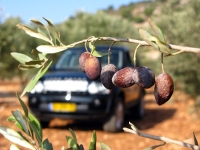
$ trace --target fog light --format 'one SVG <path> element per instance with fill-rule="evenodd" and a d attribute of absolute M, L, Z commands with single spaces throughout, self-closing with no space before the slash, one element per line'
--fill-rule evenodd
<path fill-rule="evenodd" d="M 101 104 L 100 100 L 99 99 L 95 99 L 94 102 L 95 107 L 96 106 L 100 106 Z"/>
<path fill-rule="evenodd" d="M 33 104 L 35 104 L 37 102 L 37 98 L 33 97 L 33 99 L 32 97 L 30 102 Z"/>

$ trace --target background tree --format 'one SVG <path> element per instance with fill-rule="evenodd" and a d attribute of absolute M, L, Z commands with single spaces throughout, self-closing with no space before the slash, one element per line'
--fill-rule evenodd
<path fill-rule="evenodd" d="M 0 68 L 1 72 L 0 77 L 1 79 L 17 77 L 20 77 L 22 84 L 27 81 L 27 76 L 30 76 L 31 72 L 23 72 L 17 68 L 18 64 L 16 61 L 17 60 L 13 60 L 10 54 L 12 52 L 17 52 L 24 53 L 30 55 L 31 51 L 31 49 L 37 46 L 39 42 L 38 40 L 34 39 L 27 38 L 27 35 L 23 32 L 19 31 L 19 29 L 15 25 L 22 22 L 20 18 L 16 17 L 17 18 L 11 18 L 13 17 L 6 19 L 5 22 L 1 23 L 0 26 L 0 51 L 0 60 L 1 58 L 0 64 Z"/>
<path fill-rule="evenodd" d="M 152 1 L 136 3 L 130 3 L 129 5 L 120 7 L 118 10 L 106 11 L 99 11 L 95 14 L 91 14 L 80 12 L 62 23 L 56 25 L 56 29 L 61 32 L 61 39 L 65 45 L 93 35 L 97 37 L 102 36 L 134 38 L 139 38 L 137 30 L 143 27 L 147 29 L 146 23 L 139 23 L 130 18 L 138 16 L 143 20 L 148 20 L 149 17 L 159 26 L 167 37 L 168 43 L 170 43 L 184 46 L 185 45 L 195 47 L 200 47 L 199 41 L 200 37 L 199 31 L 200 25 L 199 19 L 200 9 L 200 3 L 198 0 L 194 0 L 184 3 L 180 0 L 172 1 L 156 0 L 158 1 Z M 18 69 L 16 69 L 16 65 L 18 65 L 14 59 L 10 59 L 10 52 L 16 51 L 20 52 L 25 51 L 26 54 L 30 54 L 32 48 L 35 48 L 38 44 L 38 40 L 27 38 L 24 32 L 18 30 L 15 25 L 21 21 L 20 18 L 8 18 L 5 22 L 0 24 L 1 39 L 0 46 L 1 59 L 0 66 L 1 71 L 2 69 L 1 78 L 10 77 L 20 73 Z M 166 58 L 165 61 L 166 71 L 170 73 L 174 77 L 176 88 L 187 92 L 199 101 L 200 86 L 199 67 L 199 56 L 197 55 L 186 53 L 188 54 L 181 54 L 174 59 L 173 57 Z M 141 49 L 137 55 L 143 55 L 143 59 L 141 59 L 142 65 L 149 65 L 157 74 L 161 72 L 161 69 L 158 62 L 160 58 L 157 54 L 155 50 L 149 51 L 149 53 L 143 53 Z M 130 12 L 131 17 L 124 17 L 120 14 L 124 12 Z M 145 14 L 145 8 L 151 8 L 151 12 L 147 17 Z M 122 43 L 125 45 L 135 49 L 132 45 Z M 101 42 L 97 42 L 97 44 L 101 44 Z M 5 62 L 3 65 L 1 62 Z M 169 63 L 174 65 L 168 65 Z"/>
<path fill-rule="evenodd" d="M 56 28 L 62 33 L 61 38 L 64 43 L 72 43 L 75 41 L 80 40 L 93 35 L 97 37 L 100 36 L 124 37 L 128 38 L 132 37 L 136 34 L 137 30 L 132 27 L 132 23 L 129 21 L 125 19 L 123 19 L 119 17 L 114 17 L 102 11 L 98 11 L 98 12 L 94 14 L 90 14 L 81 12 L 77 13 L 74 17 L 72 17 L 64 22 L 64 23 L 57 25 Z"/>
<path fill-rule="evenodd" d="M 166 35 L 169 43 L 178 44 L 184 46 L 184 45 L 196 47 L 200 47 L 200 43 L 199 41 L 200 37 L 200 33 L 198 32 L 200 28 L 200 21 L 199 23 L 200 18 L 199 13 L 200 15 L 200 1 L 196 0 L 191 1 L 188 5 L 180 5 L 180 3 L 173 4 L 174 7 L 180 11 L 174 12 L 172 7 L 167 7 L 168 11 L 164 10 L 163 11 L 162 15 L 159 15 L 163 19 L 158 20 L 156 19 L 158 23 L 157 23 L 163 30 L 163 31 Z M 200 100 L 200 70 L 199 72 L 200 65 L 199 56 L 191 53 L 186 53 L 188 54 L 182 54 L 173 59 L 173 57 L 165 59 L 166 69 L 171 73 L 175 80 L 176 84 L 175 83 L 177 89 L 180 89 L 185 91 L 197 99 L 197 104 Z M 169 17 L 172 16 L 174 17 Z"/>

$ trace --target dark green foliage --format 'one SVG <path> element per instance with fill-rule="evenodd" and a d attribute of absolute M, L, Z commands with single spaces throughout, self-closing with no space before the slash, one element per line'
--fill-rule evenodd
<path fill-rule="evenodd" d="M 26 148 L 34 150 L 34 149 L 49 150 L 53 150 L 52 144 L 49 142 L 48 138 L 43 141 L 42 140 L 42 128 L 38 120 L 29 112 L 27 107 L 21 99 L 17 93 L 17 97 L 24 112 L 24 114 L 22 114 L 19 110 L 13 111 L 12 112 L 13 116 L 8 117 L 7 121 L 14 122 L 16 126 L 20 129 L 20 131 L 16 131 L 8 127 L 4 127 L 0 126 L 0 133 L 4 135 L 7 139 L 14 143 Z M 68 136 L 66 136 L 66 138 L 69 148 L 62 147 L 64 148 L 61 149 L 68 150 L 84 150 L 84 148 L 82 144 L 79 145 L 77 139 L 75 132 L 71 129 L 69 129 L 70 133 L 71 133 L 72 137 Z M 95 130 L 93 132 L 89 146 L 89 150 L 96 150 L 96 148 L 97 138 Z M 106 145 L 104 143 L 100 143 L 101 150 L 110 150 L 110 148 Z"/>
<path fill-rule="evenodd" d="M 119 11 L 119 13 L 122 17 L 131 21 L 133 20 L 133 14 L 132 13 L 135 7 L 134 3 L 130 3 L 129 5 L 125 6 L 121 6 L 118 11 Z"/>
<path fill-rule="evenodd" d="M 141 23 L 145 21 L 142 17 L 138 16 L 134 16 L 132 19 L 132 21 L 133 21 L 137 23 Z"/>
<path fill-rule="evenodd" d="M 91 14 L 79 12 L 74 17 L 67 20 L 63 23 L 56 26 L 57 29 L 59 29 L 61 36 L 62 41 L 65 41 L 64 44 L 69 44 L 74 42 L 80 40 L 87 38 L 93 35 L 96 37 L 106 36 L 115 37 L 130 37 L 136 34 L 137 30 L 133 28 L 131 23 L 126 19 L 118 18 L 119 17 L 114 17 L 102 11 L 99 11 L 93 15 Z M 96 42 L 97 45 L 101 42 Z"/>
<path fill-rule="evenodd" d="M 169 42 L 174 44 L 185 45 L 195 47 L 200 47 L 199 38 L 200 40 L 200 34 L 199 30 L 200 26 L 200 21 L 199 23 L 200 16 L 198 15 L 200 8 L 200 1 L 194 0 L 189 3 L 191 4 L 185 6 L 187 10 L 187 11 L 182 10 L 182 11 L 176 13 L 172 13 L 172 11 L 170 11 L 166 14 L 161 15 L 162 21 L 158 21 L 158 24 L 165 34 L 170 41 Z M 198 68 L 200 68 L 199 57 L 198 55 L 190 53 L 186 53 L 188 54 L 181 54 L 178 56 L 171 57 L 165 59 L 165 67 L 168 72 L 170 72 L 175 82 L 175 89 L 180 89 L 184 90 L 194 97 L 198 96 L 200 92 L 200 72 Z M 173 17 L 169 17 L 172 16 L 173 14 Z M 186 20 L 187 17 L 187 22 Z"/>
<path fill-rule="evenodd" d="M 84 150 L 84 148 L 82 144 L 78 144 L 78 143 L 75 132 L 71 129 L 69 129 L 70 132 L 72 136 L 73 137 L 67 136 L 66 137 L 68 144 L 69 148 L 63 148 L 66 150 Z M 96 150 L 97 137 L 96 132 L 97 131 L 93 131 L 90 144 L 89 145 L 89 150 Z M 100 143 L 100 146 L 101 150 L 110 150 L 110 149 L 106 144 L 102 143 Z"/>
<path fill-rule="evenodd" d="M 161 28 L 166 38 L 167 43 L 175 44 L 178 45 L 183 46 L 200 47 L 200 41 L 199 43 L 200 35 L 200 31 L 199 33 L 200 25 L 200 1 L 196 0 L 193 0 L 186 4 L 182 5 L 176 5 L 177 10 L 171 7 L 171 3 L 176 1 L 171 1 L 168 3 L 164 1 L 161 1 L 166 4 L 167 5 L 157 5 L 155 4 L 162 0 L 150 3 L 149 2 L 149 6 L 154 5 L 156 10 L 158 7 L 161 9 L 160 14 L 155 15 L 151 15 L 151 19 Z M 173 78 L 174 82 L 175 90 L 181 90 L 185 91 L 196 99 L 199 95 L 200 91 L 200 72 L 198 68 L 200 68 L 200 55 L 191 53 L 183 53 L 178 55 L 164 58 L 165 71 L 170 74 Z M 157 75 L 161 73 L 160 56 L 161 55 L 156 52 L 155 48 L 149 48 L 145 47 L 140 51 L 138 53 L 139 57 L 144 59 L 140 59 L 142 65 L 146 65 L 151 68 Z M 157 58 L 153 58 L 150 56 L 154 56 L 158 54 Z M 172 50 L 172 53 L 177 52 Z M 175 2 L 178 3 L 178 0 Z M 151 31 L 150 29 L 147 31 Z"/>
<path fill-rule="evenodd" d="M 20 145 L 27 148 L 34 149 L 34 146 L 37 144 L 41 148 L 51 150 L 52 145 L 46 139 L 43 143 L 42 140 L 42 130 L 41 126 L 39 122 L 35 117 L 34 115 L 33 115 L 29 112 L 27 107 L 18 95 L 17 93 L 17 97 L 23 109 L 24 113 L 23 115 L 19 110 L 13 111 L 12 112 L 13 116 L 9 117 L 8 120 L 9 121 L 14 122 L 16 126 L 20 129 L 20 131 L 16 131 L 20 134 L 15 133 L 17 132 L 15 131 L 10 128 L 4 127 L 0 127 L 0 129 L 1 133 L 9 140 L 12 142 Z M 10 134 L 10 136 L 7 136 L 7 134 Z M 1 131 L 6 131 L 4 132 Z M 14 137 L 16 138 L 11 138 Z M 20 138 L 20 143 L 19 141 Z M 36 144 L 33 144 L 34 143 Z"/>
<path fill-rule="evenodd" d="M 168 0 L 157 0 L 155 1 L 162 2 L 166 2 Z"/>
<path fill-rule="evenodd" d="M 173 0 L 169 3 L 171 3 L 171 7 L 173 7 L 179 4 L 180 2 L 180 0 Z"/>
<path fill-rule="evenodd" d="M 96 150 L 96 144 L 97 140 L 96 133 L 94 130 L 92 136 L 91 141 L 89 146 L 89 150 Z"/>
<path fill-rule="evenodd" d="M 45 139 L 43 143 L 43 150 L 53 150 L 52 144 L 47 140 L 49 139 Z"/>
<path fill-rule="evenodd" d="M 35 48 L 38 44 L 39 41 L 34 40 L 36 39 L 31 38 L 27 38 L 27 35 L 21 31 L 16 27 L 16 24 L 21 23 L 21 22 L 20 18 L 8 18 L 5 22 L 0 24 L 0 49 L 0 69 L 1 71 L 0 78 L 11 78 L 14 76 L 21 76 L 24 80 L 24 76 L 26 76 L 30 73 L 23 73 L 23 77 L 22 74 L 22 71 L 17 68 L 18 64 L 16 61 L 17 60 L 12 59 L 11 55 L 9 54 L 12 52 L 18 52 L 26 54 L 30 54 L 32 48 Z"/>
<path fill-rule="evenodd" d="M 126 18 L 130 18 L 132 16 L 131 11 L 131 9 L 124 9 L 126 10 L 122 10 L 121 13 L 122 17 Z"/>
<path fill-rule="evenodd" d="M 144 14 L 147 16 L 151 16 L 153 14 L 154 8 L 155 7 L 150 6 L 146 8 L 145 7 Z"/>

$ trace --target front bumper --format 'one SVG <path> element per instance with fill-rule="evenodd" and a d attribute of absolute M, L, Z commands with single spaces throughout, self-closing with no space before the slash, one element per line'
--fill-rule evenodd
<path fill-rule="evenodd" d="M 55 112 L 57 113 L 53 112 L 38 112 L 38 110 L 36 110 L 32 109 L 33 114 L 41 121 L 49 121 L 55 118 L 67 119 L 78 120 L 98 120 L 100 121 L 106 119 L 106 118 L 108 114 L 104 112 L 100 112 L 88 113 L 61 113 Z"/>
<path fill-rule="evenodd" d="M 30 94 L 29 97 L 28 101 L 29 107 L 34 115 L 40 120 L 43 121 L 48 121 L 55 118 L 56 118 L 79 120 L 100 119 L 104 118 L 110 113 L 111 99 L 110 95 L 87 95 L 83 96 L 71 95 L 71 96 L 70 100 L 66 100 L 66 94 Z M 56 103 L 63 105 L 68 104 L 72 104 L 76 105 L 76 110 L 70 111 L 64 111 L 52 110 L 52 107 L 49 106 L 51 106 Z"/>

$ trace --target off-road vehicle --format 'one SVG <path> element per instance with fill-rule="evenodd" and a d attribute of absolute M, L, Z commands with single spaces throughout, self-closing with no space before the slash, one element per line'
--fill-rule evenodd
<path fill-rule="evenodd" d="M 121 130 L 123 126 L 124 120 L 124 116 L 126 112 L 133 113 L 137 118 L 141 118 L 144 114 L 143 99 L 145 93 L 144 90 L 137 85 L 136 84 L 128 88 L 123 88 L 115 87 L 111 90 L 106 89 L 101 83 L 100 79 L 93 81 L 89 79 L 85 73 L 80 70 L 79 65 L 79 56 L 85 51 L 85 47 L 75 47 L 77 48 L 72 48 L 65 51 L 58 60 L 51 68 L 50 71 L 41 78 L 33 90 L 29 93 L 28 98 L 28 103 L 31 110 L 45 127 L 52 120 L 50 119 L 58 118 L 89 121 L 97 121 L 102 123 L 103 130 L 107 131 L 114 132 Z M 115 64 L 118 70 L 128 66 L 133 66 L 129 53 L 129 51 L 126 47 L 112 46 L 111 52 L 110 63 Z M 107 52 L 110 46 L 97 46 L 96 48 L 98 51 Z M 108 63 L 107 55 L 103 57 L 99 58 L 102 67 Z"/>

